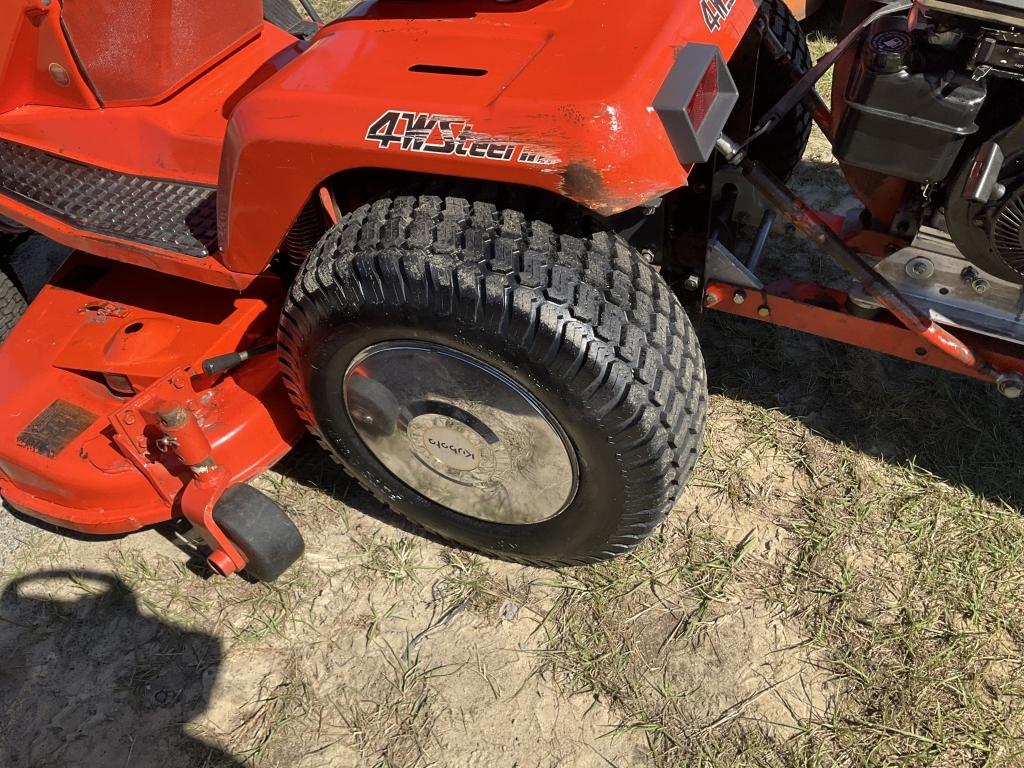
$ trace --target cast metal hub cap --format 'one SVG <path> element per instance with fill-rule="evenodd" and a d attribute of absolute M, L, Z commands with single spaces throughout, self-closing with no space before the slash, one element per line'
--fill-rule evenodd
<path fill-rule="evenodd" d="M 345 405 L 356 432 L 376 458 L 401 481 L 434 502 L 465 515 L 502 524 L 535 524 L 555 517 L 567 507 L 576 493 L 578 482 L 577 459 L 564 432 L 547 410 L 515 381 L 493 367 L 453 349 L 435 344 L 395 340 L 369 347 L 357 356 L 346 373 L 343 391 Z"/>

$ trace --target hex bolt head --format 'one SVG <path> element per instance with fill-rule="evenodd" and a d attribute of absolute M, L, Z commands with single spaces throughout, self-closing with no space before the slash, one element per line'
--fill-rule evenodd
<path fill-rule="evenodd" d="M 926 279 L 931 277 L 934 273 L 934 265 L 928 258 L 922 257 L 916 257 L 907 262 L 905 269 L 908 276 L 917 279 Z"/>
<path fill-rule="evenodd" d="M 48 70 L 54 82 L 61 87 L 67 87 L 70 83 L 70 76 L 66 68 L 55 62 L 49 64 Z"/>
<path fill-rule="evenodd" d="M 685 290 L 691 291 L 695 291 L 699 289 L 700 285 L 700 278 L 694 274 L 690 274 L 684 282 L 684 286 Z"/>
<path fill-rule="evenodd" d="M 714 293 L 708 292 L 705 296 L 704 302 L 706 306 L 710 307 L 715 305 L 719 299 Z"/>
<path fill-rule="evenodd" d="M 1001 373 L 996 382 L 998 391 L 1005 397 L 1012 399 L 1020 398 L 1024 391 L 1024 376 L 1018 373 Z"/>
<path fill-rule="evenodd" d="M 130 426 L 134 424 L 136 420 L 135 415 L 132 411 L 126 411 L 123 415 L 122 420 L 124 424 Z"/>
<path fill-rule="evenodd" d="M 738 305 L 740 305 L 744 303 L 746 299 L 746 294 L 744 290 L 740 289 L 734 292 L 733 297 L 733 302 Z"/>
<path fill-rule="evenodd" d="M 763 305 L 758 308 L 757 313 L 759 317 L 766 318 L 770 316 L 771 312 L 770 307 L 766 305 Z"/>
<path fill-rule="evenodd" d="M 989 291 L 990 285 L 989 281 L 981 277 L 977 277 L 972 281 L 971 286 L 974 291 L 979 294 L 983 294 Z"/>

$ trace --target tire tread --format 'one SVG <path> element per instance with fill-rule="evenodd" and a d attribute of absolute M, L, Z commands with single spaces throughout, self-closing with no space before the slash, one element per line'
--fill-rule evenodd
<path fill-rule="evenodd" d="M 315 248 L 293 284 L 283 314 L 279 337 L 285 386 L 311 432 L 330 454 L 342 461 L 316 424 L 302 371 L 307 342 L 317 328 L 358 316 L 369 305 L 407 306 L 468 325 L 481 325 L 536 365 L 544 366 L 576 394 L 589 418 L 599 420 L 619 454 L 625 492 L 625 509 L 617 529 L 602 546 L 556 558 L 541 558 L 491 549 L 488 553 L 515 561 L 547 566 L 587 563 L 615 556 L 635 547 L 658 526 L 678 499 L 698 457 L 706 412 L 706 384 L 702 357 L 688 316 L 662 278 L 616 235 L 599 229 L 587 232 L 572 213 L 552 217 L 549 208 L 537 214 L 499 204 L 500 193 L 483 186 L 475 194 L 457 195 L 444 188 L 376 200 L 350 213 Z M 388 496 L 376 487 L 366 488 L 386 505 Z"/>

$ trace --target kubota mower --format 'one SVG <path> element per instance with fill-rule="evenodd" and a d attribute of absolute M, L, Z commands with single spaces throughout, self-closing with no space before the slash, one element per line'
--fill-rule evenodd
<path fill-rule="evenodd" d="M 0 0 L 0 231 L 7 246 L 30 229 L 77 250 L 28 307 L 6 271 L 0 284 L 0 493 L 11 507 L 68 529 L 113 534 L 183 517 L 204 537 L 214 570 L 272 580 L 301 554 L 303 540 L 278 505 L 244 483 L 281 458 L 308 430 L 353 476 L 401 514 L 448 539 L 515 561 L 554 565 L 586 562 L 626 552 L 650 533 L 675 503 L 696 461 L 704 427 L 707 386 L 693 322 L 712 307 L 976 376 L 1014 397 L 1024 389 L 1021 316 L 1024 254 L 1024 3 L 1007 0 L 850 0 L 842 43 L 812 69 L 803 34 L 782 0 L 466 0 L 376 0 L 329 24 L 305 21 L 283 2 L 162 0 Z M 784 185 L 808 141 L 812 117 L 830 138 L 864 210 L 842 219 L 813 211 Z M 786 221 L 807 234 L 851 274 L 846 290 L 757 277 L 765 241 Z M 831 111 L 813 86 L 835 64 Z"/>

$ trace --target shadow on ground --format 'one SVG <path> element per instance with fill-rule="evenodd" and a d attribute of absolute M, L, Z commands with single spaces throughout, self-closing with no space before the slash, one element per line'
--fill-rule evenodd
<path fill-rule="evenodd" d="M 45 570 L 9 581 L 0 599 L 0 766 L 97 768 L 117 766 L 165 766 L 168 755 L 174 755 L 177 765 L 231 768 L 242 764 L 185 731 L 183 726 L 206 710 L 223 656 L 220 640 L 211 635 L 182 629 L 141 613 L 136 595 L 119 579 L 108 574 Z M 67 597 L 67 584 L 75 586 Z"/>
<path fill-rule="evenodd" d="M 1024 476 L 1016 469 L 1024 436 L 1021 402 L 1003 399 L 992 386 L 961 376 L 751 321 L 713 314 L 706 319 L 701 335 L 712 392 L 792 415 L 818 434 L 894 464 L 917 468 L 993 501 L 1005 503 L 1024 512 Z"/>

